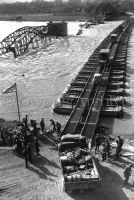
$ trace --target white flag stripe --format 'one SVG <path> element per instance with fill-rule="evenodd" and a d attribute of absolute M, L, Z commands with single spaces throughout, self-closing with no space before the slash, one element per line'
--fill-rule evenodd
<path fill-rule="evenodd" d="M 14 84 L 8 88 L 4 91 L 1 93 L 6 94 L 11 93 L 16 91 L 16 83 Z"/>

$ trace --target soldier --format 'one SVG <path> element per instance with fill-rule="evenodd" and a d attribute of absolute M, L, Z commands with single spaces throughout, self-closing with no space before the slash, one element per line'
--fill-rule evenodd
<path fill-rule="evenodd" d="M 123 144 L 123 140 L 120 135 L 119 137 L 118 135 L 118 139 L 117 142 L 116 140 L 119 151 L 119 155 L 121 153 Z"/>
<path fill-rule="evenodd" d="M 24 136 L 24 142 L 27 146 L 28 143 L 31 143 L 33 139 L 32 140 L 32 135 L 30 131 L 27 131 L 25 135 Z"/>
<path fill-rule="evenodd" d="M 57 132 L 61 132 L 61 124 L 58 122 L 56 122 L 56 126 Z"/>
<path fill-rule="evenodd" d="M 128 184 L 129 177 L 131 176 L 132 170 L 132 165 L 130 163 L 124 170 L 123 172 L 125 180 L 124 181 L 124 185 L 125 187 L 127 183 Z"/>
<path fill-rule="evenodd" d="M 19 155 L 21 155 L 22 149 L 21 136 L 17 136 L 16 141 L 16 150 Z"/>
<path fill-rule="evenodd" d="M 106 153 L 107 151 L 105 143 L 101 144 L 103 145 L 102 156 L 102 161 L 105 161 L 106 159 Z"/>
<path fill-rule="evenodd" d="M 3 131 L 1 131 L 1 133 L 2 145 L 5 145 L 6 144 Z"/>
<path fill-rule="evenodd" d="M 40 126 L 43 133 L 45 128 L 44 118 L 42 118 L 40 122 Z"/>
<path fill-rule="evenodd" d="M 53 132 L 57 131 L 56 130 L 55 122 L 52 118 L 50 121 L 52 123 L 49 125 L 53 127 Z"/>
<path fill-rule="evenodd" d="M 56 122 L 56 129 L 59 140 L 61 137 L 61 124 L 58 122 Z"/>
<path fill-rule="evenodd" d="M 23 125 L 26 131 L 28 128 L 28 115 L 26 115 L 24 119 L 23 117 Z"/>
<path fill-rule="evenodd" d="M 118 138 L 116 141 L 117 146 L 116 149 L 116 154 L 114 160 L 115 160 L 119 159 L 121 154 L 123 144 L 123 140 L 119 135 Z"/>
<path fill-rule="evenodd" d="M 95 146 L 96 144 L 95 149 L 95 154 L 97 150 L 98 152 L 99 150 L 99 148 L 101 144 L 101 139 L 99 135 L 98 133 L 95 139 Z"/>

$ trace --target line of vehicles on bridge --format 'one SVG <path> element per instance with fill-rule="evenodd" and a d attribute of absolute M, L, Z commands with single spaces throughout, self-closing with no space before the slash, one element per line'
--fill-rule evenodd
<path fill-rule="evenodd" d="M 129 34 L 124 36 L 122 40 L 126 39 L 126 43 L 119 44 L 119 46 L 117 49 L 117 45 L 124 34 L 123 33 L 129 25 L 125 24 L 116 29 L 117 33 L 111 34 L 111 43 L 106 45 L 110 48 L 100 49 L 92 54 L 89 60 L 79 72 L 75 79 L 74 79 L 59 98 L 57 103 L 53 107 L 53 112 L 60 114 L 71 114 L 69 119 L 65 126 L 61 140 L 58 147 L 59 158 L 63 176 L 63 187 L 66 192 L 78 191 L 82 192 L 91 188 L 95 188 L 101 186 L 101 179 L 94 159 L 91 153 L 91 148 L 93 136 L 92 134 L 90 138 L 86 138 L 86 135 L 79 134 L 78 128 L 80 127 L 79 121 L 77 116 L 72 117 L 76 108 L 79 114 L 79 109 L 82 109 L 82 104 L 88 108 L 88 113 L 90 110 L 90 106 L 97 111 L 98 107 L 92 106 L 94 98 L 100 96 L 95 94 L 96 90 L 100 84 L 100 89 L 106 88 L 105 94 L 103 100 L 104 101 L 99 103 L 103 105 L 100 111 L 101 115 L 105 116 L 114 117 L 123 117 L 123 104 L 126 102 L 124 97 L 126 93 L 125 91 L 126 83 L 125 85 L 126 65 L 126 57 L 127 45 Z M 88 102 L 82 96 L 83 91 L 87 91 L 87 94 L 90 93 L 89 97 Z M 98 65 L 100 68 L 100 72 L 96 70 Z M 90 126 L 88 127 L 91 128 L 93 123 L 88 122 Z M 96 105 L 99 105 L 98 100 L 100 99 L 96 99 Z M 71 132 L 73 126 L 75 131 Z M 84 113 L 87 110 L 83 107 Z M 98 90 L 100 93 L 105 91 Z M 100 73 L 104 71 L 104 75 Z M 89 86 L 87 90 L 87 85 Z M 94 135 L 95 128 L 93 132 Z"/>
<path fill-rule="evenodd" d="M 115 61 L 114 62 L 112 69 L 110 73 L 108 82 L 107 87 L 103 101 L 103 105 L 101 111 L 101 112 L 103 116 L 114 116 L 119 117 L 123 116 L 123 106 L 125 102 L 126 104 L 125 97 L 126 93 L 125 89 L 126 85 L 125 80 L 126 71 L 125 66 L 126 68 L 125 59 L 125 54 L 123 51 L 123 58 Z M 93 58 L 91 62 L 87 63 L 79 72 L 75 79 L 69 84 L 57 101 L 53 106 L 53 111 L 58 114 L 62 114 L 67 115 L 71 114 L 71 113 L 73 109 L 77 104 L 77 102 L 81 95 L 88 82 L 90 76 L 90 81 L 92 85 L 101 84 L 99 85 L 104 84 L 105 78 L 103 78 L 101 74 L 97 73 L 93 74 L 93 70 L 96 65 L 94 62 L 96 58 Z M 100 52 L 99 60 L 99 64 L 100 66 L 103 61 L 105 62 L 102 57 L 108 52 L 103 52 L 103 48 Z M 91 97 L 88 102 L 88 106 L 91 104 L 93 97 Z"/>

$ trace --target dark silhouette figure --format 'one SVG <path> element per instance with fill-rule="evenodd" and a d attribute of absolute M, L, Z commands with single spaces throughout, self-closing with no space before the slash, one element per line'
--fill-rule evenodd
<path fill-rule="evenodd" d="M 123 144 L 123 139 L 119 136 L 118 135 L 118 140 L 116 141 L 119 149 L 119 153 L 121 153 Z"/>
<path fill-rule="evenodd" d="M 95 139 L 95 154 L 98 150 L 99 152 L 99 148 L 101 144 L 101 139 L 99 135 L 98 133 Z"/>
<path fill-rule="evenodd" d="M 37 132 L 38 132 L 37 128 L 37 124 L 36 120 L 31 120 L 30 122 L 32 129 L 33 127 L 32 134 L 35 136 L 37 136 Z"/>
<path fill-rule="evenodd" d="M 16 150 L 19 155 L 22 155 L 23 149 L 22 141 L 21 137 L 17 137 L 16 142 Z"/>
<path fill-rule="evenodd" d="M 49 121 L 51 122 L 50 126 L 52 126 L 53 130 L 54 133 L 56 130 L 56 125 L 54 120 L 52 119 Z"/>
<path fill-rule="evenodd" d="M 58 137 L 61 138 L 61 124 L 58 122 L 56 122 L 56 129 Z"/>
<path fill-rule="evenodd" d="M 6 144 L 3 131 L 1 133 L 2 145 L 5 145 Z"/>
<path fill-rule="evenodd" d="M 129 177 L 131 176 L 132 170 L 132 165 L 130 163 L 129 166 L 126 167 L 123 172 L 125 180 L 124 181 L 124 185 L 125 187 L 127 183 L 128 184 Z"/>
<path fill-rule="evenodd" d="M 117 145 L 116 150 L 116 154 L 114 160 L 116 160 L 120 158 L 123 144 L 123 140 L 119 135 L 118 138 L 116 141 Z"/>
<path fill-rule="evenodd" d="M 43 133 L 45 128 L 44 118 L 42 118 L 40 122 L 40 126 Z"/>
<path fill-rule="evenodd" d="M 26 118 L 25 116 L 24 121 L 25 129 L 28 129 L 28 115 L 26 115 Z"/>
<path fill-rule="evenodd" d="M 103 143 L 102 158 L 102 161 L 105 161 L 106 160 L 106 156 L 107 150 L 105 143 Z"/>

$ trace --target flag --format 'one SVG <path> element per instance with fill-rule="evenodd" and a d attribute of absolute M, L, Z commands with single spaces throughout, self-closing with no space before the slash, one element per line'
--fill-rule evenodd
<path fill-rule="evenodd" d="M 14 84 L 8 88 L 4 91 L 1 93 L 6 94 L 11 93 L 16 91 L 16 83 Z"/>

